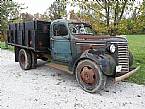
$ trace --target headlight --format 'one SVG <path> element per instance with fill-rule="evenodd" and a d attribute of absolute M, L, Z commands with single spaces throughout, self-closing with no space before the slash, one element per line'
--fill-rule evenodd
<path fill-rule="evenodd" d="M 116 51 L 116 48 L 114 44 L 111 44 L 109 48 L 110 52 L 113 53 Z"/>

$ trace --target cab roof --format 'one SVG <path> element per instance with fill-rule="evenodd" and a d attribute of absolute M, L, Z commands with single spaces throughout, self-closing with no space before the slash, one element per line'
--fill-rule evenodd
<path fill-rule="evenodd" d="M 91 25 L 88 23 L 76 20 L 70 20 L 62 19 L 58 19 L 53 21 L 54 22 L 64 22 L 69 23 L 80 24 L 84 23 L 83 24 Z"/>

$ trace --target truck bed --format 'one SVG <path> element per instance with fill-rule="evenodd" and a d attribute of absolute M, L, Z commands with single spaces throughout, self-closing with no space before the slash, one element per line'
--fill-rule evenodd
<path fill-rule="evenodd" d="M 50 26 L 51 22 L 40 21 L 36 20 L 38 21 L 32 21 L 21 23 L 10 24 L 8 27 L 8 44 L 10 45 L 17 46 L 29 49 L 33 49 L 36 52 L 48 52 L 50 48 Z"/>

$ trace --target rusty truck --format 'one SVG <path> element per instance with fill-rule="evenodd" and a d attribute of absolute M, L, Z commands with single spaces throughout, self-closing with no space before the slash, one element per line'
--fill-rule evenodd
<path fill-rule="evenodd" d="M 76 76 L 76 80 L 83 90 L 92 93 L 96 92 L 103 88 L 107 82 L 107 77 L 112 77 L 115 81 L 119 81 L 129 76 L 135 72 L 139 67 L 133 69 L 131 67 L 133 63 L 133 57 L 131 53 L 128 48 L 128 42 L 125 37 L 115 36 L 106 36 L 98 35 L 91 26 L 87 23 L 81 22 L 62 19 L 58 19 L 53 21 L 48 22 L 44 21 L 32 21 L 20 23 L 10 24 L 8 28 L 8 44 L 14 46 L 15 54 L 15 62 L 19 62 L 20 66 L 23 70 L 28 70 L 32 68 L 36 68 L 37 64 L 37 59 L 41 59 L 47 61 L 50 56 L 51 58 L 51 62 L 47 64 L 51 67 L 67 72 Z"/>

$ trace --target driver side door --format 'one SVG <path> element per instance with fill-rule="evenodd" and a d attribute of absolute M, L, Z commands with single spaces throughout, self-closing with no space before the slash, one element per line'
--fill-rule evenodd
<path fill-rule="evenodd" d="M 69 62 L 69 59 L 70 61 L 72 56 L 71 53 L 72 55 L 71 51 L 71 47 L 69 35 L 67 25 L 63 24 L 65 23 L 58 22 L 56 24 L 55 22 L 52 26 L 52 30 L 51 45 L 51 49 L 52 47 L 51 53 L 53 60 L 63 62 Z"/>

